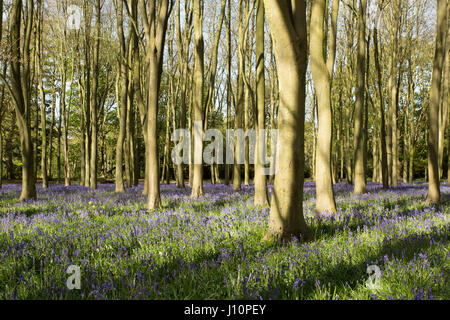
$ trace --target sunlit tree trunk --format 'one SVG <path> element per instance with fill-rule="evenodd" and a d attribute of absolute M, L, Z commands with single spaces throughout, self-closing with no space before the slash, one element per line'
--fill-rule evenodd
<path fill-rule="evenodd" d="M 314 237 L 307 227 L 303 214 L 304 147 L 305 95 L 307 55 L 306 9 L 304 0 L 287 1 L 283 0 L 265 0 L 264 3 L 272 36 L 278 70 L 280 101 L 280 105 L 278 115 L 279 141 L 279 165 L 275 177 L 274 191 L 272 197 L 270 213 L 269 230 L 264 239 L 289 240 L 292 236 L 300 237 L 304 240 L 310 240 Z"/>
<path fill-rule="evenodd" d="M 445 54 L 445 47 L 444 49 L 445 38 L 448 30 L 447 19 L 447 7 L 446 0 L 437 0 L 437 17 L 435 54 L 433 64 L 433 69 L 429 110 L 428 119 L 428 173 L 429 185 L 428 189 L 427 202 L 432 203 L 438 203 L 440 200 L 440 187 L 438 161 L 439 117 L 440 91 Z"/>
<path fill-rule="evenodd" d="M 193 90 L 194 94 L 193 99 L 193 128 L 194 156 L 194 171 L 191 198 L 196 199 L 203 195 L 203 166 L 202 162 L 203 144 L 203 86 L 204 64 L 204 44 L 202 28 L 203 22 L 203 0 L 194 0 L 194 36 L 195 34 L 194 46 L 195 58 Z"/>
<path fill-rule="evenodd" d="M 439 177 L 443 179 L 443 168 L 444 150 L 445 134 L 447 127 L 448 123 L 448 76 L 449 50 L 447 49 L 450 45 L 449 40 L 449 36 L 450 32 L 447 31 L 447 35 L 444 41 L 445 55 L 444 63 L 443 67 L 441 85 L 441 99 L 439 111 L 439 146 L 438 150 L 439 154 Z"/>
<path fill-rule="evenodd" d="M 117 139 L 116 154 L 115 192 L 124 192 L 125 190 L 123 175 L 124 142 L 126 135 L 127 98 L 128 92 L 128 85 L 127 54 L 127 44 L 124 33 L 123 20 L 123 10 L 124 0 L 119 0 L 117 7 L 117 32 L 119 39 L 120 55 L 118 69 L 117 73 L 120 73 L 120 91 L 118 105 L 117 104 L 119 120 L 119 134 Z"/>
<path fill-rule="evenodd" d="M 365 38 L 366 18 L 366 0 L 360 0 L 359 6 L 358 29 L 358 39 L 357 62 L 357 74 L 356 95 L 356 99 L 354 115 L 354 159 L 355 177 L 353 194 L 357 194 L 366 193 L 366 183 L 364 159 L 364 131 L 363 133 L 364 126 L 363 122 L 364 104 L 365 82 L 366 77 L 365 72 L 366 64 L 365 66 L 366 44 Z"/>
<path fill-rule="evenodd" d="M 315 179 L 316 183 L 316 213 L 335 212 L 336 208 L 334 197 L 333 189 L 331 157 L 332 135 L 331 87 L 333 74 L 335 56 L 337 17 L 339 4 L 338 0 L 333 1 L 332 21 L 331 22 L 330 45 L 328 49 L 324 51 L 324 33 L 328 31 L 327 20 L 327 1 L 323 0 L 314 0 L 312 6 L 310 28 L 310 48 L 311 72 L 313 77 L 317 99 L 318 121 L 318 133 L 316 151 L 315 177 L 320 179 Z M 328 62 L 325 55 L 328 50 Z M 324 19 L 326 27 L 324 32 Z"/>
<path fill-rule="evenodd" d="M 256 33 L 256 67 L 257 95 L 256 104 L 257 104 L 255 121 L 256 135 L 255 179 L 254 177 L 255 191 L 254 202 L 255 206 L 268 206 L 268 197 L 266 181 L 266 176 L 263 172 L 264 168 L 264 160 L 260 153 L 265 141 L 263 133 L 265 129 L 265 90 L 264 57 L 264 5 L 263 0 L 257 0 Z"/>
<path fill-rule="evenodd" d="M 19 201 L 36 198 L 36 189 L 34 168 L 35 156 L 31 134 L 30 118 L 31 110 L 30 87 L 31 83 L 30 78 L 30 47 L 33 23 L 34 9 L 33 0 L 26 0 L 26 6 L 23 11 L 25 17 L 22 22 L 22 0 L 14 0 L 12 3 L 10 17 L 10 41 L 11 45 L 10 53 L 12 58 L 10 61 L 10 86 L 7 86 L 13 99 L 16 113 L 17 124 L 19 129 L 22 160 L 22 189 Z M 21 54 L 21 42 L 23 47 L 23 57 Z M 21 27 L 23 26 L 24 33 L 21 35 Z M 7 85 L 5 80 L 3 84 Z"/>
<path fill-rule="evenodd" d="M 386 133 L 385 114 L 384 99 L 382 87 L 382 79 L 380 61 L 379 57 L 378 40 L 378 30 L 375 26 L 373 35 L 374 47 L 374 56 L 375 64 L 377 75 L 377 87 L 379 96 L 379 100 L 380 104 L 379 110 L 381 122 L 380 123 L 380 134 L 381 156 L 381 178 L 383 186 L 385 189 L 389 187 L 388 170 L 388 163 L 386 145 Z"/>
<path fill-rule="evenodd" d="M 167 23 L 170 15 L 169 0 L 163 0 L 158 3 L 158 8 L 155 2 L 149 2 L 147 8 L 144 0 L 139 0 L 139 9 L 144 26 L 146 41 L 147 60 L 149 65 L 148 72 L 147 128 L 148 158 L 148 191 L 147 208 L 151 210 L 160 208 L 161 206 L 159 179 L 159 166 L 157 130 L 158 101 L 162 69 L 165 38 L 167 27 Z"/>
<path fill-rule="evenodd" d="M 232 58 L 231 53 L 231 0 L 228 0 L 227 17 L 227 99 L 226 130 L 230 129 L 230 120 L 231 116 L 230 114 L 232 99 L 231 94 L 232 96 L 231 89 L 231 62 Z M 230 165 L 225 162 L 225 177 L 224 184 L 229 186 L 230 172 Z"/>
<path fill-rule="evenodd" d="M 243 0 L 239 0 L 238 44 L 238 72 L 237 97 L 235 105 L 235 109 L 234 130 L 242 129 L 243 125 L 242 124 L 243 120 L 242 118 L 243 114 L 244 94 L 244 82 L 243 78 L 245 75 L 245 64 L 244 59 L 245 59 L 243 50 L 244 46 L 244 25 L 243 27 L 244 11 Z M 237 143 L 237 139 L 235 139 L 234 144 L 234 150 L 233 177 L 233 190 L 240 190 L 242 182 L 241 171 L 241 166 L 239 163 L 243 159 L 239 159 L 241 151 L 244 146 L 239 143 Z"/>
<path fill-rule="evenodd" d="M 100 0 L 96 0 L 95 4 L 96 18 L 93 58 L 93 78 L 91 95 L 90 99 L 91 109 L 90 118 L 91 116 L 91 139 L 90 162 L 90 183 L 89 185 L 91 189 L 97 189 L 97 165 L 98 137 L 97 139 L 98 131 L 98 101 L 97 94 L 98 96 L 99 60 L 100 41 L 101 19 L 101 7 Z"/>
<path fill-rule="evenodd" d="M 43 189 L 48 188 L 47 165 L 47 151 L 46 114 L 45 95 L 43 81 L 42 55 L 43 53 L 41 40 L 42 36 L 42 26 L 43 22 L 42 11 L 42 3 L 41 1 L 38 2 L 37 19 L 37 27 L 36 42 L 37 58 L 36 65 L 37 63 L 38 72 L 39 94 L 41 106 L 40 111 L 41 121 L 41 137 L 42 141 L 41 150 L 41 165 L 42 185 Z M 1 153 L 0 158 L 1 160 Z"/>

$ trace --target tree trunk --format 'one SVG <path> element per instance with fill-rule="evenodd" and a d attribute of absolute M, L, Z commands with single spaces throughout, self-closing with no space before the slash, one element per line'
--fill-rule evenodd
<path fill-rule="evenodd" d="M 232 58 L 231 53 L 231 0 L 228 0 L 227 17 L 227 104 L 226 125 L 226 129 L 229 130 L 230 128 L 230 120 L 231 116 L 230 113 L 232 101 L 231 84 L 231 62 Z M 229 186 L 230 174 L 230 165 L 225 162 L 225 179 L 224 184 Z"/>
<path fill-rule="evenodd" d="M 125 190 L 123 178 L 123 165 L 124 143 L 126 132 L 127 101 L 128 82 L 127 59 L 127 46 L 123 28 L 123 8 L 124 0 L 119 0 L 117 8 L 117 31 L 119 39 L 120 49 L 120 55 L 118 73 L 120 73 L 120 90 L 118 107 L 119 123 L 119 132 L 116 149 L 116 161 L 115 184 L 115 192 L 124 192 Z"/>
<path fill-rule="evenodd" d="M 148 193 L 147 208 L 151 210 L 160 208 L 161 204 L 159 184 L 159 163 L 157 137 L 158 132 L 157 127 L 158 103 L 161 75 L 162 71 L 165 36 L 167 28 L 167 23 L 170 13 L 168 0 L 163 0 L 158 4 L 160 8 L 156 8 L 156 3 L 152 2 L 148 2 L 148 11 L 145 7 L 145 0 L 139 0 L 141 16 L 143 21 L 147 45 L 147 59 L 149 64 L 148 85 L 148 99 L 147 128 L 148 158 Z M 158 11 L 158 17 L 155 15 Z"/>
<path fill-rule="evenodd" d="M 244 44 L 244 32 L 243 23 L 244 15 L 243 0 L 239 0 L 239 11 L 238 34 L 238 63 L 239 67 L 238 76 L 237 96 L 237 100 L 235 104 L 235 119 L 234 128 L 235 132 L 243 127 L 243 118 L 244 82 L 243 78 L 245 75 L 245 59 L 243 50 L 245 45 Z M 243 159 L 239 159 L 242 153 L 241 151 L 244 146 L 239 143 L 236 138 L 234 141 L 234 148 L 233 179 L 233 190 L 240 190 L 242 182 L 241 171 L 241 163 Z"/>
<path fill-rule="evenodd" d="M 364 126 L 363 122 L 365 83 L 365 58 L 366 52 L 365 48 L 366 44 L 365 40 L 366 16 L 366 0 L 360 0 L 359 8 L 358 29 L 358 42 L 357 65 L 357 74 L 356 97 L 354 123 L 354 157 L 355 179 L 353 194 L 361 194 L 366 192 L 366 183 L 364 159 L 364 134 L 363 130 Z"/>
<path fill-rule="evenodd" d="M 437 204 L 440 200 L 440 187 L 438 161 L 439 117 L 440 91 L 445 54 L 444 43 L 447 31 L 447 5 L 445 0 L 437 0 L 437 25 L 435 54 L 433 64 L 433 69 L 431 90 L 429 112 L 428 119 L 429 123 L 428 134 L 428 174 L 429 184 L 427 202 Z"/>
<path fill-rule="evenodd" d="M 46 117 L 45 96 L 43 84 L 42 57 L 42 47 L 41 43 L 42 31 L 42 24 L 43 20 L 42 13 L 41 0 L 38 4 L 37 29 L 36 42 L 37 58 L 38 75 L 39 87 L 40 100 L 41 106 L 40 111 L 41 121 L 41 133 L 42 137 L 41 154 L 41 163 L 42 185 L 44 189 L 48 188 L 47 165 L 47 146 L 46 123 Z"/>
<path fill-rule="evenodd" d="M 269 230 L 264 239 L 290 240 L 293 236 L 300 237 L 304 240 L 313 240 L 312 232 L 307 228 L 303 213 L 304 147 L 305 93 L 307 58 L 307 42 L 305 1 L 299 0 L 292 1 L 280 0 L 265 0 L 264 3 L 274 43 L 275 55 L 278 67 L 280 95 L 280 106 L 278 115 L 279 135 L 279 158 L 271 204 Z"/>
<path fill-rule="evenodd" d="M 380 63 L 379 57 L 378 40 L 378 31 L 376 27 L 373 34 L 374 46 L 375 65 L 377 73 L 377 78 L 378 90 L 380 102 L 380 117 L 381 121 L 380 126 L 380 133 L 381 155 L 381 167 L 383 189 L 387 189 L 389 187 L 388 172 L 388 163 L 386 145 L 386 136 L 385 113 L 384 100 L 382 86 L 382 79 Z"/>
<path fill-rule="evenodd" d="M 11 54 L 12 58 L 10 61 L 11 86 L 8 88 L 13 98 L 16 114 L 17 124 L 19 129 L 22 160 L 22 189 L 19 201 L 36 198 L 36 194 L 35 175 L 34 171 L 35 156 L 31 134 L 30 118 L 31 104 L 30 93 L 31 89 L 30 72 L 30 48 L 33 20 L 33 0 L 27 0 L 25 9 L 26 17 L 23 22 L 22 21 L 22 0 L 14 0 L 12 4 L 10 16 L 11 22 L 10 32 L 11 44 Z M 24 34 L 21 36 L 21 31 L 22 23 L 24 24 Z M 23 56 L 21 56 L 21 39 L 23 42 Z"/>
<path fill-rule="evenodd" d="M 101 7 L 100 0 L 96 0 L 95 4 L 96 18 L 96 26 L 93 57 L 93 78 L 92 89 L 90 99 L 91 110 L 90 114 L 91 120 L 91 138 L 90 161 L 89 168 L 90 166 L 90 181 L 89 185 L 91 189 L 97 189 L 97 168 L 98 130 L 98 100 L 97 102 L 99 71 L 99 60 L 100 38 L 100 34 Z"/>
<path fill-rule="evenodd" d="M 265 141 L 265 85 L 264 62 L 264 5 L 263 0 L 257 0 L 256 33 L 256 66 L 257 88 L 257 104 L 255 121 L 255 125 L 257 137 L 254 180 L 255 188 L 254 205 L 264 207 L 268 206 L 268 194 L 266 182 L 266 176 L 264 172 L 264 159 L 261 154 Z"/>
<path fill-rule="evenodd" d="M 336 212 L 336 207 L 334 198 L 333 187 L 331 161 L 332 131 L 331 85 L 331 82 L 334 65 L 336 38 L 337 11 L 340 1 L 334 0 L 333 7 L 331 29 L 331 34 L 328 65 L 325 57 L 326 51 L 324 48 L 324 34 L 328 30 L 327 26 L 324 33 L 324 19 L 326 15 L 326 0 L 315 0 L 312 5 L 310 28 L 310 35 L 311 72 L 313 77 L 317 99 L 318 121 L 318 134 L 316 148 L 316 152 L 315 177 L 321 177 L 316 180 L 316 213 Z"/>
<path fill-rule="evenodd" d="M 447 128 L 448 116 L 448 75 L 449 53 L 449 49 L 445 49 L 445 56 L 442 74 L 442 78 L 441 83 L 442 83 L 440 92 L 442 93 L 439 112 L 439 150 L 438 148 L 439 156 L 439 177 L 443 179 L 443 171 L 444 147 L 445 133 Z M 447 31 L 447 35 L 444 41 L 444 48 L 448 48 L 450 45 L 450 38 L 449 36 L 450 32 Z"/>
<path fill-rule="evenodd" d="M 193 90 L 194 94 L 193 101 L 193 122 L 194 134 L 193 138 L 194 144 L 194 171 L 191 198 L 196 199 L 203 195 L 203 166 L 202 162 L 203 144 L 203 85 L 204 63 L 204 43 L 202 30 L 203 18 L 203 3 L 199 0 L 194 0 L 194 21 L 195 43 L 194 47 L 195 53 L 195 60 Z"/>

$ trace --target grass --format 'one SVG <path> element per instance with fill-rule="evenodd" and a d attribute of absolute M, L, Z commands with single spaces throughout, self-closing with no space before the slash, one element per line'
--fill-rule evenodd
<path fill-rule="evenodd" d="M 65 187 L 53 184 L 48 190 L 38 189 L 39 199 L 17 205 L 20 185 L 5 185 L 0 191 L 0 297 L 4 299 L 449 299 L 450 247 L 449 243 L 450 219 L 448 200 L 450 188 L 441 186 L 443 203 L 439 208 L 425 205 L 426 185 L 404 185 L 383 192 L 378 184 L 369 183 L 368 194 L 356 197 L 351 194 L 351 187 L 341 183 L 335 186 L 338 214 L 334 217 L 314 217 L 314 183 L 305 182 L 304 213 L 316 240 L 307 244 L 295 240 L 287 245 L 260 242 L 268 227 L 269 210 L 253 207 L 253 186 L 244 186 L 242 191 L 234 192 L 229 186 L 205 184 L 205 196 L 199 200 L 189 200 L 189 190 L 179 192 L 174 185 L 162 186 L 161 192 L 164 209 L 149 213 L 145 208 L 145 197 L 141 195 L 142 187 L 128 189 L 126 193 L 115 195 L 113 185 L 103 184 L 95 192 L 80 186 Z M 65 284 L 70 275 L 65 272 L 70 265 L 78 265 L 81 271 L 81 289 L 69 290 Z M 377 288 L 371 288 L 366 284 L 370 276 L 366 268 L 375 264 L 382 273 Z"/>

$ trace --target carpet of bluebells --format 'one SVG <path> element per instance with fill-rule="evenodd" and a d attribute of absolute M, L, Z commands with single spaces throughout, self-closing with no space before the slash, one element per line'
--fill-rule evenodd
<path fill-rule="evenodd" d="M 68 187 L 52 183 L 47 191 L 38 186 L 38 200 L 17 204 L 21 185 L 7 184 L 0 190 L 0 299 L 450 299 L 450 211 L 450 187 L 441 185 L 442 202 L 439 207 L 430 207 L 425 202 L 427 188 L 425 184 L 405 185 L 382 191 L 380 184 L 368 183 L 368 193 L 361 196 L 351 195 L 352 187 L 342 183 L 335 185 L 337 216 L 314 217 L 314 182 L 305 182 L 304 213 L 308 224 L 315 236 L 315 242 L 303 243 L 295 239 L 288 244 L 260 243 L 268 227 L 269 209 L 256 208 L 253 204 L 253 186 L 244 186 L 241 191 L 233 192 L 231 186 L 204 184 L 205 196 L 199 200 L 190 200 L 190 189 L 180 190 L 173 185 L 161 185 L 162 210 L 149 212 L 146 208 L 141 185 L 116 195 L 112 184 L 101 184 L 96 191 L 76 185 Z M 81 289 L 68 290 L 66 283 L 71 274 L 66 272 L 70 265 L 78 265 L 81 271 Z M 381 272 L 377 287 L 368 285 L 367 267 L 376 265 Z"/>

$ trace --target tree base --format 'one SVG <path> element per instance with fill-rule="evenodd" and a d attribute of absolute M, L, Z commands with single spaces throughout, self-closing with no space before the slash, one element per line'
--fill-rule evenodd
<path fill-rule="evenodd" d="M 154 210 L 161 209 L 162 207 L 160 199 L 158 199 L 153 197 L 149 199 L 147 203 L 147 208 L 150 210 Z"/>
<path fill-rule="evenodd" d="M 299 231 L 282 231 L 276 232 L 272 231 L 268 231 L 265 235 L 261 240 L 261 242 L 274 242 L 283 243 L 281 244 L 292 242 L 295 238 L 304 243 L 306 242 L 310 242 L 314 241 L 314 237 L 310 230 L 307 230 L 303 232 Z"/>

